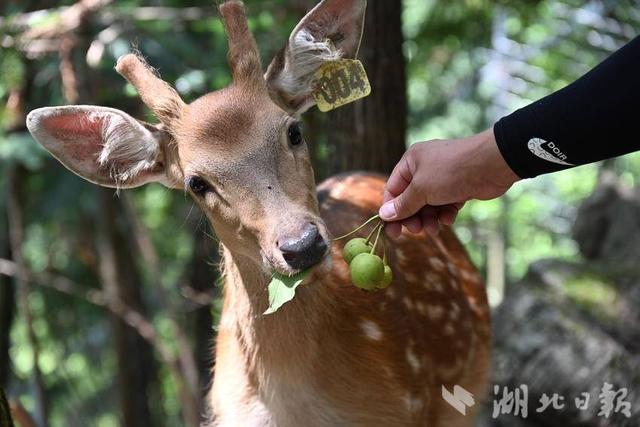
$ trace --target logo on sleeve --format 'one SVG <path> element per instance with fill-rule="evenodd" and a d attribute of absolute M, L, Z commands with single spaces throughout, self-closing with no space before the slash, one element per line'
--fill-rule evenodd
<path fill-rule="evenodd" d="M 574 166 L 574 164 L 566 162 L 567 156 L 552 142 L 548 142 L 541 138 L 533 138 L 528 141 L 528 149 L 536 156 L 547 161 L 562 165 L 570 166 Z"/>

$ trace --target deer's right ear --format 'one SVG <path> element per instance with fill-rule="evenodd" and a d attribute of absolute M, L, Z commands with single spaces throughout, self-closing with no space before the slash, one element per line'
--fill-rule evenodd
<path fill-rule="evenodd" d="M 292 115 L 298 116 L 315 104 L 311 94 L 313 89 L 311 82 L 313 75 L 324 63 L 343 58 L 355 58 L 361 41 L 367 0 L 323 0 L 305 16 L 292 32 L 285 47 L 279 52 L 268 67 L 265 77 L 270 95 L 273 100 Z"/>
<path fill-rule="evenodd" d="M 35 139 L 67 168 L 84 179 L 103 186 L 117 188 L 131 188 L 155 181 L 174 187 L 165 167 L 165 147 L 169 139 L 167 132 L 155 126 L 143 124 L 121 111 L 105 107 L 87 106 L 42 107 L 33 111 L 27 116 L 27 127 Z"/>

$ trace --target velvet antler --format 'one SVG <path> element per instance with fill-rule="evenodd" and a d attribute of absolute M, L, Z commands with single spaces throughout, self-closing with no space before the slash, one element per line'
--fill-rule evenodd
<path fill-rule="evenodd" d="M 229 0 L 220 5 L 220 12 L 225 25 L 228 39 L 229 51 L 228 56 L 234 82 L 240 85 L 249 85 L 254 88 L 263 86 L 266 90 L 266 84 L 263 77 L 259 53 L 255 40 L 248 27 L 244 4 L 238 0 Z M 145 104 L 152 110 L 159 120 L 171 129 L 182 114 L 186 105 L 174 88 L 159 78 L 150 66 L 141 58 L 134 54 L 128 54 L 119 58 L 116 65 L 116 71 L 128 80 L 137 90 Z"/>
<path fill-rule="evenodd" d="M 243 2 L 236 0 L 230 0 L 222 4 L 219 8 L 226 30 L 228 40 L 229 50 L 228 57 L 234 81 L 237 84 L 253 84 L 264 85 L 264 82 L 260 58 L 256 43 L 254 38 L 248 27 L 245 9 Z"/>
<path fill-rule="evenodd" d="M 176 90 L 167 83 L 158 77 L 147 63 L 135 54 L 128 54 L 119 58 L 115 67 L 116 71 L 124 77 L 135 87 L 145 104 L 152 110 L 159 120 L 171 129 L 175 122 L 182 114 L 185 104 L 180 97 Z"/>

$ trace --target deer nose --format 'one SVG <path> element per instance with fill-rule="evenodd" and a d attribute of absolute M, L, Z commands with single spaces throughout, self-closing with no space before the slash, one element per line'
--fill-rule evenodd
<path fill-rule="evenodd" d="M 278 247 L 282 254 L 285 261 L 292 269 L 303 270 L 317 264 L 323 257 L 327 250 L 327 243 L 321 235 L 316 225 L 309 223 L 303 230 L 300 236 L 278 241 Z"/>

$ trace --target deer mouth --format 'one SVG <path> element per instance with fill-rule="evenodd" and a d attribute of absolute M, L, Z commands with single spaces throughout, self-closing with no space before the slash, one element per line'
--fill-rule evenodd
<path fill-rule="evenodd" d="M 329 248 L 321 257 L 316 260 L 305 265 L 306 266 L 293 267 L 286 262 L 276 256 L 269 256 L 263 255 L 265 268 L 265 272 L 271 274 L 276 273 L 287 276 L 292 276 L 306 271 L 315 270 L 319 268 L 324 270 L 326 265 L 331 261 Z"/>

